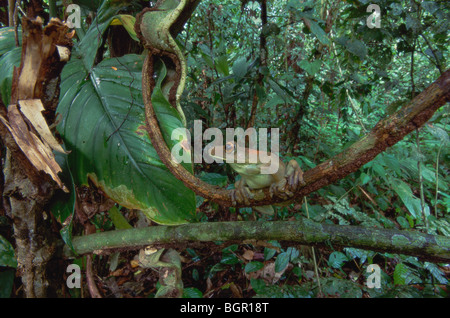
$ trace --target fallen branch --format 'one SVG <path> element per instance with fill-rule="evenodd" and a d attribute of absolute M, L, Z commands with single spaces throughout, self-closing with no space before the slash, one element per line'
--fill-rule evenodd
<path fill-rule="evenodd" d="M 350 247 L 416 256 L 421 259 L 436 262 L 450 262 L 450 238 L 426 234 L 414 231 L 402 231 L 390 229 L 372 228 L 357 226 L 345 226 L 329 224 L 320 224 L 307 219 L 303 219 L 299 221 L 252 222 L 230 222 L 196 223 L 177 226 L 156 226 L 106 232 L 73 238 L 73 247 L 78 254 L 95 253 L 101 253 L 113 249 L 138 248 L 149 245 L 173 244 L 177 245 L 185 243 L 223 241 L 229 243 L 273 240 L 294 242 L 304 245 L 314 245 Z M 66 245 L 64 252 L 67 257 L 73 256 L 73 252 Z"/>

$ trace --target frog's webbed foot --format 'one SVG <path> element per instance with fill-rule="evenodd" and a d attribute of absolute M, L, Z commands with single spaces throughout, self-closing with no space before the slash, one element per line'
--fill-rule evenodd
<path fill-rule="evenodd" d="M 249 199 L 253 199 L 255 195 L 251 192 L 249 188 L 241 184 L 237 183 L 231 193 L 231 198 L 234 206 L 235 205 L 240 204 L 244 204 L 248 205 L 250 204 Z"/>
<path fill-rule="evenodd" d="M 274 183 L 270 186 L 270 193 L 271 197 L 274 195 L 283 199 L 288 199 L 294 196 L 294 192 L 301 186 L 305 185 L 303 178 L 303 172 L 295 160 L 291 160 L 287 166 L 285 178 L 284 178 L 278 182 Z"/>
<path fill-rule="evenodd" d="M 232 190 L 231 195 L 232 202 L 234 206 L 238 204 L 239 203 L 240 204 L 245 203 L 243 204 L 249 205 L 250 204 L 249 199 L 257 198 L 255 199 L 257 199 L 264 196 L 263 192 L 261 190 L 254 194 L 250 191 L 250 188 L 243 186 L 242 186 Z M 268 215 L 272 215 L 274 214 L 274 210 L 272 206 L 254 206 L 252 207 L 255 211 Z"/>
<path fill-rule="evenodd" d="M 303 172 L 298 164 L 296 160 L 291 160 L 288 165 L 287 172 L 287 182 L 289 190 L 293 191 L 294 192 L 300 187 L 305 185 L 306 184 L 304 181 L 303 176 Z"/>
<path fill-rule="evenodd" d="M 286 186 L 288 183 L 284 177 L 281 181 L 274 183 L 271 184 L 269 190 L 270 196 L 273 197 L 274 195 L 283 199 L 288 199 L 292 194 L 288 189 L 287 191 Z"/>

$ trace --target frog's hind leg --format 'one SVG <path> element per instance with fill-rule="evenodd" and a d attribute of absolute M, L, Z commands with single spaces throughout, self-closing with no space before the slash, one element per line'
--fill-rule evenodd
<path fill-rule="evenodd" d="M 233 192 L 232 193 L 232 198 L 233 204 L 239 203 L 243 203 L 247 205 L 249 205 L 250 204 L 249 199 L 253 199 L 254 197 L 253 193 L 250 190 L 241 179 L 235 183 L 235 188 Z"/>
<path fill-rule="evenodd" d="M 298 164 L 296 160 L 291 160 L 288 164 L 284 175 L 281 179 L 274 183 L 270 187 L 270 192 L 271 196 L 275 195 L 280 198 L 287 199 L 293 197 L 295 192 L 300 186 L 305 185 L 303 178 L 303 172 Z"/>

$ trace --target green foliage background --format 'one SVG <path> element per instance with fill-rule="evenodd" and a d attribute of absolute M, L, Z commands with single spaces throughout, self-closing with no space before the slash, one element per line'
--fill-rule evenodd
<path fill-rule="evenodd" d="M 450 5 L 445 1 L 414 2 L 397 0 L 328 2 L 318 1 L 267 1 L 267 23 L 263 23 L 260 3 L 256 1 L 210 0 L 200 3 L 177 40 L 188 61 L 188 79 L 182 102 L 190 129 L 194 120 L 202 119 L 204 127 L 246 127 L 250 122 L 256 127 L 278 127 L 282 133 L 282 153 L 285 160 L 296 158 L 306 170 L 335 155 L 363 136 L 379 121 L 412 99 L 447 69 L 449 56 Z M 139 73 L 142 51 L 120 57 L 111 57 L 110 49 L 97 35 L 107 35 L 112 20 L 120 14 L 136 15 L 142 8 L 140 1 L 77 1 L 82 6 L 83 22 L 75 44 L 74 57 L 64 70 L 59 111 L 66 117 L 59 127 L 67 146 L 74 151 L 68 162 L 76 182 L 87 183 L 88 173 L 105 174 L 111 188 L 124 182 L 134 170 L 122 170 L 131 157 L 151 171 L 142 174 L 137 185 L 127 184 L 131 190 L 148 192 L 137 194 L 139 203 L 129 207 L 153 208 L 163 195 L 173 214 L 157 219 L 160 223 L 180 223 L 192 218 L 192 211 L 197 207 L 196 221 L 219 221 L 218 207 L 194 196 L 163 167 L 147 139 L 138 134 L 131 135 L 128 144 L 135 148 L 124 154 L 109 148 L 107 152 L 101 152 L 104 142 L 125 119 L 125 125 L 113 138 L 115 144 L 143 123 Z M 308 257 L 300 247 L 271 242 L 274 249 L 234 245 L 220 251 L 217 258 L 191 248 L 186 250 L 186 257 L 207 265 L 186 270 L 186 297 L 208 296 L 206 281 L 212 281 L 224 292 L 234 290 L 230 281 L 238 280 L 232 273 L 242 273 L 257 297 L 315 297 L 321 294 L 330 297 L 396 296 L 405 297 L 446 296 L 444 285 L 448 286 L 448 265 L 421 262 L 417 258 L 348 248 L 342 250 L 320 251 L 317 259 Z M 346 178 L 307 197 L 302 204 L 277 209 L 277 219 L 308 217 L 316 221 L 421 231 L 450 237 L 449 152 L 449 120 L 448 103 L 424 126 Z M 12 67 L 19 64 L 18 49 L 4 27 L 0 32 L 0 66 L 5 72 L 0 73 L 0 90 L 4 104 L 8 105 Z M 199 165 L 193 170 L 204 180 L 223 187 L 233 182 L 234 177 L 227 167 Z M 93 104 L 85 98 L 95 95 L 99 113 L 90 117 L 103 131 L 93 136 L 101 139 L 84 144 L 92 135 L 81 119 L 83 108 Z M 383 283 L 381 289 L 369 289 L 364 284 L 367 266 L 374 263 L 381 264 Z M 381 7 L 381 28 L 368 29 L 366 8 L 372 2 Z M 258 275 L 250 276 L 274 262 L 275 272 L 282 273 L 277 283 L 270 283 Z M 246 220 L 256 217 L 250 207 L 239 211 L 228 210 L 235 219 Z M 263 258 L 250 261 L 240 256 L 246 248 L 263 253 Z M 10 248 L 6 242 L 0 252 L 7 261 L 0 266 L 13 267 Z M 220 285 L 220 278 L 231 276 L 229 283 Z M 94 13 L 97 18 L 89 24 L 85 18 Z M 119 172 L 124 173 L 118 183 L 113 174 Z M 2 272 L 1 280 L 10 282 L 11 278 Z M 146 181 L 164 181 L 147 187 Z M 70 115 L 78 127 L 68 125 Z M 111 83 L 111 87 L 99 86 L 98 82 Z M 111 169 L 103 169 L 108 159 Z M 251 109 L 257 109 L 253 120 Z M 321 275 L 318 281 L 314 270 Z M 147 150 L 139 148 L 143 142 Z"/>

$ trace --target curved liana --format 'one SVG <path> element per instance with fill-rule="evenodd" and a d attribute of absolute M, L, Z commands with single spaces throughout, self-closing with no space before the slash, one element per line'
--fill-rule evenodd
<path fill-rule="evenodd" d="M 103 193 L 123 207 L 140 210 L 152 221 L 166 225 L 176 225 L 186 223 L 195 218 L 195 194 L 171 174 L 156 152 L 146 131 L 144 109 L 140 84 L 144 58 L 139 55 L 130 54 L 117 58 L 105 58 L 96 65 L 93 58 L 97 55 L 98 46 L 88 44 L 102 38 L 108 27 L 118 16 L 118 7 L 106 0 L 100 9 L 94 22 L 78 44 L 74 55 L 78 58 L 72 58 L 62 72 L 61 95 L 57 111 L 62 116 L 58 129 L 70 154 L 66 157 L 76 185 L 88 185 L 88 179 L 101 189 Z M 179 113 L 163 96 L 159 88 L 155 93 L 155 105 L 164 135 L 169 136 L 174 127 L 183 127 L 183 122 Z M 192 164 L 188 163 L 183 165 L 187 171 L 192 170 Z M 164 72 L 160 72 L 161 84 L 167 76 Z M 175 144 L 169 137 L 168 144 Z"/>

